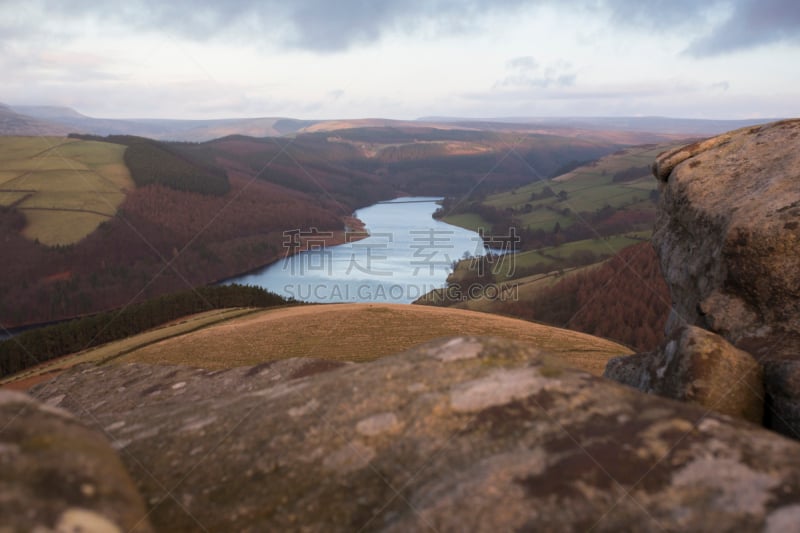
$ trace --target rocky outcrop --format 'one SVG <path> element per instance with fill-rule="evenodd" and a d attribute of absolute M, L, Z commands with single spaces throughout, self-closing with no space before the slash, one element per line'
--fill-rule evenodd
<path fill-rule="evenodd" d="M 680 323 L 695 324 L 717 333 L 761 360 L 800 359 L 800 119 L 739 130 L 661 155 L 653 168 L 660 183 L 661 201 L 653 241 L 661 261 L 663 273 L 672 293 L 675 312 L 668 327 L 678 327 Z"/>
<path fill-rule="evenodd" d="M 763 416 L 764 400 L 762 366 L 749 354 L 734 347 L 717 335 L 694 326 L 685 326 L 676 330 L 660 349 L 653 352 L 615 358 L 608 362 L 604 376 L 642 391 L 697 404 L 721 413 L 742 418 L 760 424 Z"/>
<path fill-rule="evenodd" d="M 564 368 L 531 345 L 496 339 L 458 338 L 439 341 L 370 363 L 347 364 L 305 359 L 270 362 L 255 367 L 216 371 L 142 364 L 77 367 L 32 392 L 37 398 L 70 410 L 85 422 L 108 434 L 144 496 L 154 527 L 164 531 L 255 531 L 278 530 L 327 531 L 492 531 L 521 530 L 564 531 L 779 530 L 800 520 L 800 444 L 749 424 L 694 406 L 639 393 L 582 371 Z"/>
<path fill-rule="evenodd" d="M 115 452 L 99 432 L 91 430 L 67 412 L 35 401 L 23 393 L 0 390 L 0 531 L 19 532 L 41 531 L 76 532 L 151 532 L 143 502 Z"/>
<path fill-rule="evenodd" d="M 610 361 L 604 375 L 646 391 L 695 402 L 711 408 L 721 404 L 723 412 L 757 421 L 757 396 L 766 392 L 764 424 L 794 438 L 800 438 L 800 305 L 800 120 L 791 120 L 734 131 L 660 155 L 652 169 L 660 184 L 661 199 L 653 240 L 673 301 L 673 312 L 666 329 L 671 338 L 658 351 Z M 755 382 L 760 372 L 746 356 L 694 328 L 684 329 L 686 323 L 716 333 L 763 364 L 763 386 Z M 692 346 L 688 338 L 702 338 L 701 344 Z"/>

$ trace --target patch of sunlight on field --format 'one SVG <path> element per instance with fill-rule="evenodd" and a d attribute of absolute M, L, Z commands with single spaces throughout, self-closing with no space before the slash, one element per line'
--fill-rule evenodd
<path fill-rule="evenodd" d="M 0 166 L 3 170 L 0 179 L 3 191 L 0 201 L 0 205 L 7 205 L 24 198 L 18 207 L 26 216 L 27 223 L 22 235 L 47 245 L 62 245 L 75 243 L 95 231 L 102 222 L 115 215 L 125 196 L 126 191 L 134 189 L 134 185 L 123 159 L 125 146 L 110 143 L 51 137 L 0 137 Z"/>

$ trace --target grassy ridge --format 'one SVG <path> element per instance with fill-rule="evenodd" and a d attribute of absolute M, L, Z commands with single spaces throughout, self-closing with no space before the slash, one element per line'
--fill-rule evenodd
<path fill-rule="evenodd" d="M 268 361 L 297 357 L 308 357 L 330 360 L 364 362 L 400 352 L 432 339 L 460 335 L 490 335 L 520 340 L 531 343 L 569 364 L 597 374 L 601 373 L 608 358 L 630 352 L 616 343 L 574 332 L 555 329 L 537 324 L 494 315 L 459 310 L 394 304 L 332 304 L 302 306 L 262 311 L 211 326 L 188 335 L 177 336 L 163 342 L 148 345 L 115 359 L 114 363 L 182 364 L 213 369 L 252 365 Z"/>

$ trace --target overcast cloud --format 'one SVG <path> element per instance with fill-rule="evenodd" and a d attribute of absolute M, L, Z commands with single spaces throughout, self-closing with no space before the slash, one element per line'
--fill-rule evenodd
<path fill-rule="evenodd" d="M 552 101 L 561 99 L 583 113 L 619 94 L 614 110 L 633 113 L 680 113 L 680 106 L 667 100 L 675 87 L 691 87 L 696 99 L 685 107 L 687 114 L 750 116 L 776 112 L 776 102 L 789 102 L 778 109 L 782 116 L 800 113 L 791 103 L 800 83 L 793 60 L 800 50 L 800 3 L 795 0 L 484 0 L 212 0 L 188 1 L 130 0 L 123 2 L 33 0 L 23 3 L 0 0 L 0 66 L 8 77 L 0 91 L 0 103 L 55 103 L 77 107 L 88 114 L 200 116 L 211 108 L 224 115 L 226 102 L 232 102 L 228 112 L 268 115 L 314 112 L 332 116 L 382 115 L 403 118 L 427 114 L 499 115 L 505 112 L 562 113 L 570 106 L 554 107 Z M 476 107 L 476 95 L 486 96 L 481 100 L 492 109 Z M 120 96 L 124 94 L 128 109 L 119 109 Z M 192 100 L 180 97 L 191 87 Z"/>
<path fill-rule="evenodd" d="M 122 24 L 140 31 L 167 31 L 186 38 L 204 40 L 217 36 L 294 46 L 318 52 L 333 52 L 376 41 L 387 31 L 409 31 L 429 23 L 443 34 L 460 31 L 480 24 L 480 19 L 493 12 L 512 12 L 524 7 L 553 6 L 569 11 L 579 10 L 593 12 L 608 18 L 611 24 L 639 28 L 643 31 L 670 32 L 687 25 L 707 24 L 715 13 L 723 12 L 729 15 L 722 25 L 707 26 L 707 32 L 689 46 L 689 52 L 699 55 L 712 55 L 780 41 L 800 42 L 800 3 L 795 0 L 714 0 L 703 2 L 695 0 L 336 0 L 227 0 L 223 2 L 216 0 L 128 0 L 123 3 L 86 0 L 30 0 L 24 4 L 4 0 L 5 16 L 11 19 L 0 23 L 3 41 L 38 34 L 41 19 L 12 14 L 21 10 L 30 14 L 65 20 L 94 19 Z"/>

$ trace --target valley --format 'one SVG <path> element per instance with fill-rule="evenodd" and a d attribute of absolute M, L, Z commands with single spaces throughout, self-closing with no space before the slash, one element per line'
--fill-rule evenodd
<path fill-rule="evenodd" d="M 70 318 L 116 308 L 178 290 L 220 281 L 274 262 L 286 253 L 284 231 L 314 228 L 332 235 L 326 245 L 343 242 L 346 222 L 357 208 L 404 195 L 458 196 L 477 189 L 489 192 L 524 186 L 531 180 L 527 166 L 535 164 L 551 175 L 575 159 L 590 160 L 620 149 L 617 139 L 606 141 L 537 133 L 464 130 L 452 127 L 412 126 L 405 124 L 296 133 L 291 137 L 254 138 L 236 135 L 201 143 L 165 142 L 127 135 L 104 137 L 83 134 L 47 140 L 59 150 L 20 151 L 14 144 L 38 142 L 7 137 L 0 138 L 0 152 L 14 158 L 2 175 L 8 191 L 0 208 L 0 233 L 6 253 L 16 260 L 0 264 L 0 323 L 6 328 Z M 31 182 L 32 196 L 17 204 L 25 190 L 17 169 L 62 169 L 48 182 Z M 512 144 L 523 159 L 504 157 Z M 356 145 L 369 142 L 369 154 Z M 47 196 L 45 185 L 59 194 Z M 453 142 L 463 147 L 452 151 Z"/>

